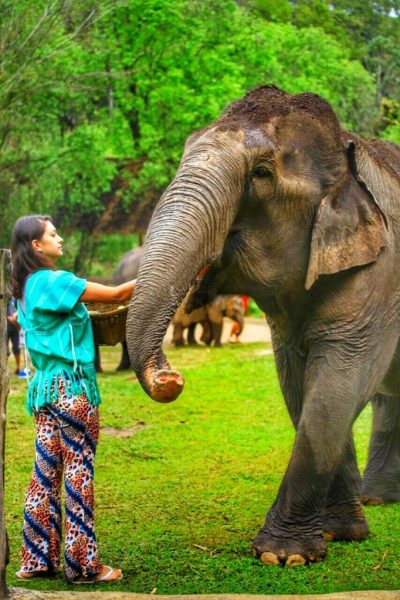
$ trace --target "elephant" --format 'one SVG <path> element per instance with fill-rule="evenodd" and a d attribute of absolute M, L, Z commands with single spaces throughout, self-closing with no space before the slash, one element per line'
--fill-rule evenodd
<path fill-rule="evenodd" d="M 376 505 L 400 501 L 400 397 L 387 396 L 378 393 L 372 400 L 373 420 L 373 427 L 369 450 L 368 462 L 362 479 L 362 499 L 365 504 Z"/>
<path fill-rule="evenodd" d="M 267 315 L 280 385 L 296 434 L 292 455 L 275 500 L 253 544 L 253 552 L 266 564 L 300 565 L 325 559 L 328 540 L 363 540 L 369 533 L 362 503 L 362 491 L 352 435 L 352 424 L 371 398 L 379 422 L 372 438 L 364 491 L 370 500 L 392 486 L 390 500 L 399 500 L 399 485 L 400 281 L 400 148 L 390 142 L 363 139 L 356 134 L 342 129 L 330 104 L 319 96 L 308 92 L 292 95 L 270 84 L 256 88 L 228 106 L 217 120 L 188 138 L 178 170 L 156 207 L 148 229 L 137 284 L 127 316 L 127 343 L 132 365 L 145 392 L 157 402 L 175 401 L 184 388 L 183 375 L 171 368 L 160 346 L 165 330 L 176 309 L 193 284 L 188 308 L 200 308 L 219 294 L 247 294 Z"/>
<path fill-rule="evenodd" d="M 113 285 L 119 285 L 137 277 L 139 271 L 140 263 L 143 253 L 143 247 L 139 246 L 128 251 L 123 254 L 114 271 L 113 272 L 112 277 Z"/>
<path fill-rule="evenodd" d="M 143 247 L 139 246 L 124 253 L 116 267 L 112 275 L 112 280 L 114 285 L 119 285 L 137 277 L 143 252 Z M 122 341 L 122 352 L 120 362 L 116 370 L 118 371 L 130 369 L 130 361 L 128 353 L 126 341 Z"/>
<path fill-rule="evenodd" d="M 244 325 L 244 304 L 240 296 L 227 296 L 219 295 L 209 304 L 200 308 L 196 309 L 189 313 L 186 312 L 185 302 L 179 307 L 172 320 L 173 328 L 173 341 L 176 346 L 184 346 L 184 340 L 183 334 L 185 329 L 189 327 L 193 324 L 200 323 L 204 329 L 200 340 L 210 346 L 213 342 L 215 347 L 222 347 L 221 341 L 223 326 L 223 320 L 224 316 L 228 317 L 238 324 L 237 334 L 238 336 L 242 333 Z M 191 336 L 189 330 L 188 339 L 188 344 L 195 344 L 196 340 Z"/>
<path fill-rule="evenodd" d="M 207 309 L 205 306 L 187 313 L 185 309 L 185 302 L 180 306 L 177 310 L 172 320 L 173 330 L 173 336 L 172 341 L 176 347 L 182 347 L 185 343 L 184 332 L 188 328 L 187 341 L 189 345 L 193 345 L 197 344 L 195 337 L 195 330 L 196 324 L 201 324 L 203 331 L 201 338 L 203 342 L 207 336 L 209 338 L 211 334 L 210 326 L 207 314 Z"/>

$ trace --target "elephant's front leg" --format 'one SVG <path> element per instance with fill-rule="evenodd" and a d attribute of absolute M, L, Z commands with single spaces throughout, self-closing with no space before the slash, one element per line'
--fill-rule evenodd
<path fill-rule="evenodd" d="M 183 337 L 184 328 L 182 324 L 180 322 L 176 321 L 173 326 L 173 336 L 172 340 L 174 344 L 176 347 L 180 347 L 184 346 L 184 335 Z"/>
<path fill-rule="evenodd" d="M 283 562 L 289 565 L 323 560 L 326 553 L 326 544 L 323 533 L 323 514 L 331 483 L 344 455 L 351 431 L 351 426 L 361 399 L 368 396 L 368 389 L 371 382 L 365 381 L 365 367 L 362 363 L 362 356 L 357 357 L 352 364 L 351 369 L 344 367 L 342 356 L 346 356 L 346 352 L 336 352 L 329 348 L 323 350 L 319 347 L 318 356 L 314 357 L 310 354 L 304 377 L 303 405 L 293 453 L 276 501 L 269 512 L 264 526 L 260 531 L 254 543 L 254 549 L 264 562 L 274 563 Z"/>
<path fill-rule="evenodd" d="M 369 450 L 369 457 L 362 484 L 362 491 L 363 501 L 367 504 L 379 504 L 400 501 L 400 397 L 391 397 L 377 393 L 372 401 L 373 413 L 373 427 Z"/>
<path fill-rule="evenodd" d="M 212 338 L 213 336 L 214 343 L 214 347 L 222 347 L 222 342 L 221 342 L 223 327 L 223 322 L 222 320 L 219 322 L 211 322 Z"/>
<path fill-rule="evenodd" d="M 362 540 L 368 535 L 368 527 L 361 502 L 361 478 L 356 460 L 353 437 L 350 431 L 342 459 L 335 473 L 331 483 L 322 516 L 322 524 L 325 540 Z M 303 387 L 306 365 L 306 357 L 301 352 L 286 348 L 281 343 L 275 331 L 271 328 L 274 344 L 276 363 L 282 389 L 288 410 L 294 424 L 297 430 L 300 419 L 303 405 Z"/>
<path fill-rule="evenodd" d="M 187 340 L 189 345 L 198 345 L 196 339 L 195 334 L 196 324 L 198 323 L 194 322 L 196 323 L 191 323 L 188 327 Z"/>

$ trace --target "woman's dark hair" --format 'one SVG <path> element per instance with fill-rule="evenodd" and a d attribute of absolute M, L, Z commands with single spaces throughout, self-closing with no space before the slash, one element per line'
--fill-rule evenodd
<path fill-rule="evenodd" d="M 29 215 L 19 218 L 16 222 L 13 229 L 11 246 L 12 260 L 11 286 L 13 296 L 18 299 L 22 297 L 24 285 L 27 277 L 32 273 L 44 269 L 50 269 L 54 270 L 54 266 L 46 257 L 35 250 L 32 245 L 33 240 L 40 240 L 44 233 L 46 226 L 46 222 L 52 222 L 51 216 L 35 215 Z"/>

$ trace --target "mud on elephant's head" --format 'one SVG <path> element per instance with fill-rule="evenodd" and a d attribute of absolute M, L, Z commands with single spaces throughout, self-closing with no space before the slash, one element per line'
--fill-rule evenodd
<path fill-rule="evenodd" d="M 262 86 L 228 107 L 216 122 L 189 137 L 177 174 L 156 207 L 147 235 L 136 291 L 128 320 L 127 337 L 132 363 L 146 391 L 156 400 L 171 401 L 180 393 L 184 382 L 179 374 L 171 370 L 161 350 L 162 339 L 172 315 L 203 267 L 208 266 L 191 299 L 192 309 L 208 302 L 218 293 L 245 293 L 253 297 L 265 311 L 273 311 L 276 296 L 287 293 L 306 294 L 321 275 L 333 273 L 373 261 L 385 243 L 386 229 L 383 215 L 365 184 L 358 175 L 354 149 L 358 137 L 341 132 L 336 116 L 327 102 L 310 92 L 292 96 L 273 86 Z"/>

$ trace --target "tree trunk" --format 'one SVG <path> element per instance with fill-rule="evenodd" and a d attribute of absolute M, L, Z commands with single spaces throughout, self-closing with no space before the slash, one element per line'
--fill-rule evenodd
<path fill-rule="evenodd" d="M 76 275 L 81 276 L 88 276 L 88 265 L 92 262 L 95 250 L 96 242 L 93 237 L 92 232 L 88 231 L 82 231 L 81 234 L 80 243 L 78 252 L 75 257 L 74 264 L 74 271 Z"/>
<path fill-rule="evenodd" d="M 10 297 L 10 292 L 8 283 L 9 277 L 10 259 L 11 255 L 9 250 L 0 249 L 0 597 L 4 598 L 7 592 L 6 583 L 6 566 L 8 562 L 9 554 L 8 541 L 5 527 L 4 502 L 4 469 L 5 447 L 6 404 L 9 391 L 9 383 L 7 365 L 7 341 L 6 337 L 7 325 L 6 319 L 8 302 Z"/>

